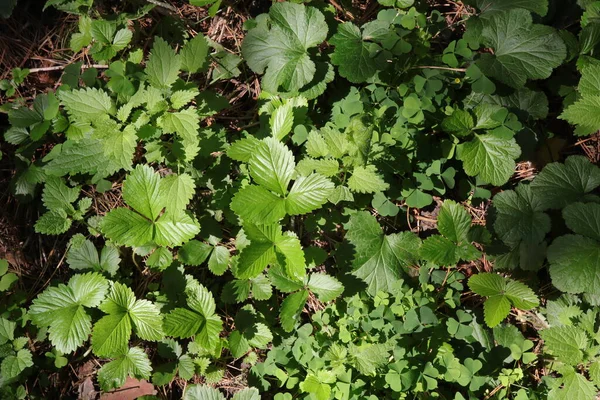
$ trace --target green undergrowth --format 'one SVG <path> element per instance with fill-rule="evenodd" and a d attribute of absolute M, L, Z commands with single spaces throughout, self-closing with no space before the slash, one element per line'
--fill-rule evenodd
<path fill-rule="evenodd" d="M 64 69 L 59 86 L 30 100 L 15 97 L 30 71 L 16 67 L 0 87 L 7 100 L 0 108 L 8 117 L 3 156 L 14 172 L 8 191 L 36 214 L 35 241 L 62 238 L 64 262 L 39 293 L 30 293 L 28 284 L 7 261 L 0 261 L 0 391 L 2 399 L 36 399 L 59 394 L 55 379 L 94 359 L 93 384 L 100 393 L 120 389 L 129 377 L 150 382 L 159 394 L 142 397 L 186 400 L 329 399 L 595 399 L 600 387 L 600 168 L 578 147 L 600 129 L 600 2 L 589 0 L 468 0 L 453 9 L 419 0 L 377 0 L 362 20 L 348 2 L 302 1 L 265 3 L 266 12 L 249 18 L 237 48 L 226 47 L 195 29 L 140 38 L 134 21 L 154 15 L 154 1 L 127 12 L 102 16 L 92 0 L 52 1 L 45 5 L 77 16 L 78 23 L 68 41 L 73 53 L 84 52 L 97 66 L 71 64 Z M 239 131 L 220 124 L 220 115 L 233 109 L 229 97 L 232 85 L 259 79 L 261 90 Z M 225 1 L 193 1 L 210 19 L 233 5 Z M 536 172 L 522 180 L 515 172 L 528 162 Z"/>

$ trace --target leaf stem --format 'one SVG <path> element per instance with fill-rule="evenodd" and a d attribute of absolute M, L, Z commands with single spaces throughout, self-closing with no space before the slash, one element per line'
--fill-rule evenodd
<path fill-rule="evenodd" d="M 438 66 L 416 66 L 411 68 L 412 69 L 432 69 L 445 70 L 457 72 L 465 72 L 468 70 L 465 68 L 454 68 Z"/>

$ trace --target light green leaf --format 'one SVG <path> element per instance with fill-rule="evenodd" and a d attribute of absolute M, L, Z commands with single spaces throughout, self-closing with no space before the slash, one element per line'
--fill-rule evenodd
<path fill-rule="evenodd" d="M 261 187 L 254 185 L 249 185 L 239 190 L 233 198 L 230 207 L 239 217 L 248 222 L 263 223 L 267 224 L 276 222 L 283 218 L 286 214 L 286 200 Z"/>
<path fill-rule="evenodd" d="M 288 215 L 298 215 L 308 213 L 318 209 L 327 202 L 327 198 L 332 192 L 334 188 L 334 184 L 328 179 L 318 174 L 314 173 L 306 177 L 299 177 L 294 183 L 285 201 L 285 208 Z"/>
<path fill-rule="evenodd" d="M 116 111 L 115 107 L 107 92 L 94 88 L 86 88 L 84 89 L 58 92 L 58 97 L 71 118 L 75 121 L 86 122 L 95 122 L 98 120 L 114 114 Z"/>
<path fill-rule="evenodd" d="M 176 112 L 165 113 L 158 119 L 158 125 L 163 128 L 164 133 L 176 134 L 185 140 L 194 141 L 192 140 L 197 140 L 199 128 L 199 123 L 200 117 L 194 108 L 189 108 Z"/>
<path fill-rule="evenodd" d="M 83 139 L 77 142 L 68 140 L 60 146 L 60 151 L 44 166 L 44 170 L 48 175 L 61 176 L 80 173 L 85 174 L 96 174 L 100 168 L 105 159 L 104 154 L 104 148 L 101 141 L 93 139 Z"/>
<path fill-rule="evenodd" d="M 36 221 L 35 228 L 36 233 L 40 233 L 50 235 L 57 235 L 66 232 L 71 226 L 72 222 L 67 216 L 66 212 L 62 209 L 58 209 L 56 210 L 47 212 L 44 214 Z"/>
<path fill-rule="evenodd" d="M 495 295 L 490 297 L 485 301 L 484 306 L 484 317 L 486 324 L 490 327 L 495 327 L 507 317 L 510 311 L 511 307 L 510 301 L 504 296 L 499 295 Z"/>
<path fill-rule="evenodd" d="M 308 290 L 302 290 L 295 293 L 288 295 L 282 303 L 280 310 L 280 320 L 282 328 L 287 332 L 291 332 L 293 329 L 303 309 L 309 294 Z"/>
<path fill-rule="evenodd" d="M 279 141 L 283 139 L 287 135 L 291 132 L 293 125 L 294 119 L 293 108 L 293 104 L 288 102 L 277 108 L 273 112 L 270 118 L 269 123 L 271 129 L 271 133 L 273 137 Z"/>
<path fill-rule="evenodd" d="M 402 276 L 402 272 L 412 265 L 416 265 L 418 261 L 418 251 L 421 243 L 417 236 L 409 232 L 403 232 L 398 234 L 384 235 L 375 217 L 364 211 L 355 214 L 351 217 L 346 238 L 355 246 L 355 254 L 353 262 L 354 274 L 365 281 L 368 286 L 367 291 L 374 295 L 379 291 L 387 291 Z"/>
<path fill-rule="evenodd" d="M 523 87 L 528 79 L 545 79 L 550 76 L 554 68 L 558 67 L 566 57 L 566 47 L 562 40 L 553 28 L 544 25 L 532 24 L 532 18 L 529 11 L 522 9 L 512 9 L 496 13 L 486 20 L 482 32 L 482 40 L 485 46 L 495 49 L 493 54 L 482 54 L 477 63 L 479 67 L 487 76 L 496 78 L 501 81 L 516 88 Z"/>
<path fill-rule="evenodd" d="M 249 162 L 254 152 L 254 149 L 262 142 L 253 136 L 248 136 L 244 138 L 236 141 L 232 144 L 227 151 L 227 155 L 231 158 L 237 161 L 245 162 Z"/>
<path fill-rule="evenodd" d="M 285 272 L 291 277 L 301 279 L 306 275 L 305 256 L 300 241 L 297 237 L 290 235 L 282 235 L 275 242 L 276 250 L 284 256 L 285 260 Z"/>
<path fill-rule="evenodd" d="M 138 212 L 152 221 L 155 221 L 167 203 L 164 193 L 160 191 L 161 179 L 159 175 L 154 169 L 146 165 L 140 164 L 128 176 L 123 183 L 123 198 L 128 205 Z"/>
<path fill-rule="evenodd" d="M 20 373 L 24 371 L 27 368 L 33 366 L 33 361 L 31 352 L 27 349 L 21 349 L 15 355 L 11 355 L 5 358 L 2 362 L 0 369 L 0 375 L 3 381 L 7 381 L 18 377 Z"/>
<path fill-rule="evenodd" d="M 183 400 L 226 400 L 225 398 L 218 389 L 203 385 L 195 384 L 187 386 L 183 396 Z"/>
<path fill-rule="evenodd" d="M 169 88 L 177 79 L 182 63 L 180 56 L 175 54 L 175 52 L 166 41 L 159 37 L 156 37 L 150 55 L 146 64 L 145 72 L 151 85 L 158 88 Z"/>
<path fill-rule="evenodd" d="M 455 265 L 460 261 L 460 257 L 458 253 L 458 245 L 451 240 L 439 235 L 432 235 L 423 241 L 420 252 L 422 258 L 435 264 L 441 266 L 451 266 Z"/>
<path fill-rule="evenodd" d="M 316 8 L 287 2 L 272 4 L 268 16 L 264 15 L 260 16 L 258 25 L 249 31 L 242 45 L 242 54 L 251 69 L 260 74 L 265 73 L 262 83 L 265 90 L 271 93 L 278 93 L 280 86 L 286 92 L 297 92 L 312 81 L 315 75 L 316 67 L 309 55 L 308 50 L 322 43 L 326 38 L 328 29 L 323 14 Z"/>
<path fill-rule="evenodd" d="M 326 157 L 329 153 L 329 151 L 327 143 L 321 134 L 313 130 L 308 134 L 308 138 L 305 144 L 307 154 L 311 157 L 317 158 L 322 157 Z"/>
<path fill-rule="evenodd" d="M 207 40 L 202 33 L 198 33 L 194 38 L 185 43 L 180 52 L 181 62 L 181 69 L 193 74 L 200 71 L 206 62 L 209 48 Z"/>
<path fill-rule="evenodd" d="M 98 372 L 98 378 L 100 386 L 103 391 L 108 391 L 119 388 L 124 385 L 128 376 L 140 379 L 148 379 L 152 370 L 151 364 L 146 353 L 140 348 L 134 347 L 129 349 L 126 353 L 120 356 L 116 359 L 102 366 Z"/>
<path fill-rule="evenodd" d="M 368 344 L 361 346 L 353 346 L 350 352 L 353 356 L 355 366 L 360 373 L 369 376 L 375 376 L 378 368 L 386 364 L 388 361 L 389 356 L 387 346 L 384 344 Z"/>
<path fill-rule="evenodd" d="M 560 116 L 560 118 L 567 121 L 571 124 L 577 126 L 575 133 L 580 136 L 585 136 L 596 132 L 600 127 L 600 95 L 583 97 L 567 107 Z"/>
<path fill-rule="evenodd" d="M 313 374 L 308 374 L 304 381 L 299 384 L 300 389 L 305 393 L 309 393 L 318 400 L 329 400 L 331 395 L 331 386 L 327 383 L 321 382 L 318 377 Z"/>
<path fill-rule="evenodd" d="M 352 191 L 360 193 L 372 193 L 385 191 L 389 188 L 389 184 L 378 174 L 375 166 L 371 165 L 364 166 L 356 166 L 353 170 L 352 175 L 348 180 L 348 186 Z"/>
<path fill-rule="evenodd" d="M 88 337 L 91 331 L 91 318 L 86 312 L 84 307 L 97 307 L 104 298 L 108 288 L 108 284 L 105 278 L 96 273 L 87 273 L 73 276 L 67 285 L 62 284 L 48 288 L 34 300 L 29 310 L 33 323 L 40 327 L 49 327 L 50 340 L 57 349 L 64 353 L 69 353 L 77 349 Z"/>
<path fill-rule="evenodd" d="M 464 170 L 470 176 L 477 176 L 486 182 L 496 186 L 500 186 L 506 183 L 512 175 L 516 166 L 515 159 L 519 157 L 521 153 L 521 149 L 514 139 L 505 139 L 497 137 L 491 134 L 484 135 L 476 135 L 472 141 L 464 144 L 459 147 L 458 158 L 463 161 Z"/>
<path fill-rule="evenodd" d="M 331 301 L 341 295 L 344 289 L 343 285 L 335 278 L 329 275 L 322 273 L 314 273 L 309 276 L 307 287 L 315 293 L 320 301 L 325 302 Z"/>
<path fill-rule="evenodd" d="M 196 236 L 200 231 L 200 227 L 198 223 L 189 213 L 185 212 L 173 213 L 167 212 L 154 224 L 155 230 L 154 242 L 159 246 L 174 247 L 179 246 Z"/>
<path fill-rule="evenodd" d="M 100 225 L 102 231 L 104 235 L 116 244 L 134 247 L 139 247 L 147 244 L 153 240 L 153 231 L 154 227 L 151 221 L 143 216 L 125 208 L 117 208 L 112 210 L 102 218 Z"/>
<path fill-rule="evenodd" d="M 73 208 L 72 203 L 78 199 L 80 191 L 79 187 L 72 188 L 66 185 L 62 179 L 57 177 L 47 177 L 42 195 L 42 199 L 45 207 L 49 210 L 63 209 L 68 212 L 72 212 Z"/>
<path fill-rule="evenodd" d="M 249 388 L 245 388 L 235 393 L 232 399 L 233 400 L 260 400 L 261 398 L 259 391 L 255 388 L 251 387 Z"/>
<path fill-rule="evenodd" d="M 166 201 L 166 208 L 172 212 L 176 212 L 185 209 L 195 193 L 195 184 L 191 176 L 185 173 L 180 174 L 172 174 L 161 179 L 160 186 L 161 195 L 159 196 Z"/>
<path fill-rule="evenodd" d="M 458 243 L 468 241 L 468 234 L 471 228 L 471 216 L 465 209 L 463 206 L 451 200 L 445 200 L 440 210 L 437 220 L 438 229 L 441 234 L 455 243 Z"/>
<path fill-rule="evenodd" d="M 544 342 L 546 351 L 554 356 L 560 361 L 568 364 L 575 365 L 583 361 L 584 351 L 588 346 L 588 340 L 584 331 L 579 328 L 572 326 L 558 326 L 545 329 L 540 331 L 540 335 Z"/>
<path fill-rule="evenodd" d="M 254 152 L 249 162 L 250 169 L 250 173 L 255 182 L 265 188 L 282 195 L 287 193 L 288 186 L 294 172 L 295 165 L 293 153 L 283 144 L 274 138 L 265 138 L 263 142 L 254 148 Z"/>
<path fill-rule="evenodd" d="M 592 399 L 597 395 L 597 391 L 593 384 L 587 380 L 584 376 L 571 370 L 568 374 L 564 374 L 560 380 L 562 384 L 562 388 L 560 385 L 555 386 L 548 394 L 548 400 L 561 400 L 584 399 Z"/>
<path fill-rule="evenodd" d="M 212 252 L 208 261 L 208 267 L 211 272 L 218 276 L 222 276 L 229 267 L 230 254 L 229 249 L 223 246 L 215 246 Z"/>
<path fill-rule="evenodd" d="M 195 240 L 190 240 L 181 247 L 178 252 L 178 258 L 183 264 L 193 266 L 198 266 L 202 264 L 209 256 L 214 247 L 206 243 Z"/>

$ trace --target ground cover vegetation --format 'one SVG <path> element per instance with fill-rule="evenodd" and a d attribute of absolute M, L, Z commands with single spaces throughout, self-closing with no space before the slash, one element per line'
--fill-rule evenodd
<path fill-rule="evenodd" d="M 0 5 L 3 52 L 0 86 L 3 131 L 0 230 L 0 398 L 5 399 L 75 398 L 220 400 L 363 399 L 596 399 L 600 389 L 600 69 L 600 0 L 416 0 L 232 2 L 226 0 L 150 1 L 51 0 L 46 2 L 11 0 Z M 13 58 L 31 37 L 17 37 L 15 27 L 32 14 L 47 21 L 34 29 L 50 29 L 39 49 L 53 42 L 54 56 Z"/>

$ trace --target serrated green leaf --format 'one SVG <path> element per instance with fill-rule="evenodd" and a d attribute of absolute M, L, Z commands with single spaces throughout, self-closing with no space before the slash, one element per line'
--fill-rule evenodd
<path fill-rule="evenodd" d="M 470 0 L 466 3 L 472 4 L 487 15 L 492 14 L 495 12 L 516 9 L 520 8 L 534 12 L 543 17 L 548 13 L 548 0 Z"/>
<path fill-rule="evenodd" d="M 375 218 L 367 212 L 358 212 L 350 218 L 348 232 L 346 236 L 355 248 L 355 254 L 353 262 L 354 274 L 365 281 L 368 286 L 368 292 L 374 295 L 379 291 L 388 291 L 407 268 L 418 263 L 418 251 L 421 243 L 417 236 L 409 232 L 405 232 L 385 236 Z"/>
<path fill-rule="evenodd" d="M 152 221 L 156 220 L 166 204 L 166 199 L 160 189 L 161 183 L 161 178 L 152 168 L 146 165 L 138 165 L 128 176 L 123 183 L 123 198 L 128 205 L 141 214 Z"/>
<path fill-rule="evenodd" d="M 560 379 L 562 386 L 556 385 L 548 394 L 548 400 L 560 400 L 583 399 L 592 399 L 597 393 L 596 389 L 592 383 L 587 380 L 584 376 L 571 370 L 570 372 L 566 374 Z"/>
<path fill-rule="evenodd" d="M 286 214 L 286 201 L 269 191 L 259 186 L 253 185 L 249 185 L 239 190 L 233 198 L 229 208 L 245 221 L 256 223 L 265 223 L 267 224 L 276 222 L 283 218 Z"/>
<path fill-rule="evenodd" d="M 287 193 L 288 186 L 294 172 L 295 164 L 292 152 L 283 144 L 274 138 L 267 138 L 254 148 L 252 157 L 249 162 L 251 176 L 256 183 L 267 189 L 282 195 Z"/>
<path fill-rule="evenodd" d="M 277 251 L 283 255 L 285 259 L 285 270 L 288 275 L 300 279 L 306 275 L 305 256 L 300 241 L 297 237 L 290 235 L 284 235 L 277 238 L 274 244 Z"/>
<path fill-rule="evenodd" d="M 176 81 L 182 64 L 181 57 L 175 54 L 175 52 L 166 41 L 159 37 L 156 37 L 149 57 L 146 66 L 145 72 L 151 85 L 157 88 L 168 88 Z"/>
<path fill-rule="evenodd" d="M 262 143 L 261 141 L 252 136 L 248 136 L 244 138 L 236 141 L 231 145 L 227 151 L 227 155 L 231 158 L 237 161 L 245 162 L 249 162 L 254 152 L 254 150 L 258 145 Z"/>
<path fill-rule="evenodd" d="M 198 33 L 194 38 L 185 43 L 180 52 L 181 62 L 181 69 L 193 74 L 200 71 L 206 62 L 209 47 L 206 39 L 202 33 Z"/>
<path fill-rule="evenodd" d="M 114 360 L 102 366 L 98 372 L 98 378 L 102 391 L 108 391 L 119 388 L 124 385 L 128 376 L 140 379 L 148 379 L 152 370 L 151 364 L 146 353 L 141 348 L 133 347 L 123 354 Z"/>
<path fill-rule="evenodd" d="M 264 75 L 262 83 L 265 90 L 271 93 L 278 93 L 280 87 L 287 92 L 297 92 L 312 81 L 315 75 L 316 67 L 309 55 L 308 50 L 322 43 L 326 38 L 328 29 L 323 15 L 317 8 L 291 3 L 275 3 L 270 7 L 268 18 L 262 18 L 259 24 L 248 32 L 242 46 L 242 53 L 249 66 L 253 71 Z"/>
<path fill-rule="evenodd" d="M 385 67 L 385 59 L 381 57 L 382 48 L 377 44 L 373 42 L 368 30 L 363 28 L 363 32 L 355 25 L 351 21 L 338 25 L 337 32 L 332 37 L 329 42 L 336 47 L 331 57 L 332 63 L 338 67 L 340 75 L 346 78 L 351 82 L 356 83 L 361 83 L 372 77 L 379 70 Z"/>
<path fill-rule="evenodd" d="M 553 285 L 564 292 L 573 293 L 580 293 L 584 292 L 596 294 L 600 293 L 600 246 L 597 241 L 580 235 L 564 235 L 554 240 L 552 244 L 548 247 L 548 260 L 550 264 L 549 270 Z"/>
<path fill-rule="evenodd" d="M 34 300 L 29 310 L 33 323 L 40 327 L 49 327 L 50 339 L 54 346 L 63 353 L 69 353 L 77 349 L 88 337 L 91 332 L 91 318 L 86 312 L 84 307 L 97 307 L 104 298 L 108 288 L 108 283 L 102 276 L 96 273 L 87 273 L 73 276 L 67 285 L 62 284 L 48 288 Z"/>
<path fill-rule="evenodd" d="M 445 200 L 438 215 L 437 222 L 438 229 L 441 234 L 452 241 L 458 243 L 468 241 L 468 235 L 471 228 L 471 217 L 463 206 L 451 200 Z"/>
<path fill-rule="evenodd" d="M 194 108 L 189 108 L 176 112 L 165 113 L 158 119 L 158 125 L 163 128 L 164 133 L 176 134 L 185 140 L 192 141 L 197 140 L 199 128 L 199 123 L 200 117 Z"/>
<path fill-rule="evenodd" d="M 183 400 L 225 400 L 225 398 L 218 389 L 203 385 L 195 384 L 187 386 L 183 396 Z"/>
<path fill-rule="evenodd" d="M 309 294 L 308 290 L 302 290 L 295 293 L 288 295 L 281 304 L 280 313 L 279 315 L 282 328 L 287 332 L 291 332 L 295 325 L 299 316 L 303 309 Z"/>
<path fill-rule="evenodd" d="M 306 177 L 299 177 L 294 183 L 285 201 L 285 209 L 288 215 L 298 215 L 308 213 L 318 209 L 327 202 L 327 198 L 332 192 L 334 188 L 334 184 L 328 179 L 318 174 L 314 173 Z"/>
<path fill-rule="evenodd" d="M 102 218 L 100 225 L 101 229 L 104 234 L 117 245 L 125 245 L 135 247 L 139 247 L 147 244 L 153 240 L 153 226 L 152 222 L 141 215 L 125 208 L 117 208 L 112 210 Z"/>
<path fill-rule="evenodd" d="M 344 289 L 343 285 L 335 278 L 329 275 L 322 273 L 312 273 L 309 278 L 307 285 L 310 290 L 315 293 L 320 301 L 325 302 L 331 301 L 341 295 Z"/>
<path fill-rule="evenodd" d="M 40 217 L 36 222 L 35 227 L 35 232 L 50 235 L 57 235 L 65 232 L 71 227 L 72 221 L 67 217 L 67 213 L 62 209 L 59 209 L 47 212 Z"/>
<path fill-rule="evenodd" d="M 160 186 L 161 198 L 165 199 L 166 203 L 166 208 L 172 212 L 174 212 L 185 209 L 195 193 L 195 184 L 191 176 L 185 173 L 181 174 L 171 174 L 161 179 Z"/>
<path fill-rule="evenodd" d="M 212 252 L 208 261 L 208 267 L 211 272 L 216 275 L 219 276 L 223 275 L 229 267 L 230 253 L 226 247 L 222 246 L 215 246 L 213 252 Z"/>
<path fill-rule="evenodd" d="M 464 169 L 469 176 L 477 176 L 483 180 L 496 186 L 500 186 L 506 183 L 512 175 L 516 166 L 515 159 L 521 155 L 521 150 L 514 139 L 505 139 L 497 137 L 491 134 L 484 135 L 476 135 L 473 140 L 462 145 L 459 149 L 458 158 L 463 161 Z"/>
<path fill-rule="evenodd" d="M 11 380 L 18 377 L 26 368 L 33 366 L 33 361 L 31 351 L 27 349 L 21 349 L 15 355 L 11 355 L 5 358 L 4 359 L 0 367 L 0 375 L 4 381 Z"/>
<path fill-rule="evenodd" d="M 588 193 L 592 191 L 600 185 L 600 168 L 590 163 L 588 159 L 582 156 L 572 156 L 567 158 L 564 164 L 558 163 L 551 163 L 546 166 L 531 183 L 531 189 L 533 194 L 539 202 L 542 210 L 550 208 L 555 209 L 562 208 L 571 203 L 579 201 Z"/>
<path fill-rule="evenodd" d="M 456 135 L 461 137 L 469 135 L 475 127 L 475 123 L 473 118 L 471 114 L 467 111 L 458 109 L 453 112 L 453 114 L 445 118 L 442 122 L 442 127 L 445 131 Z"/>
<path fill-rule="evenodd" d="M 532 18 L 529 11 L 522 9 L 512 9 L 495 13 L 490 18 L 486 20 L 481 34 L 483 43 L 494 50 L 494 54 L 482 54 L 477 63 L 479 67 L 487 76 L 496 78 L 501 81 L 516 88 L 523 86 L 528 79 L 545 79 L 549 77 L 554 68 L 558 67 L 566 57 L 566 46 L 553 28 L 544 25 L 532 24 Z"/>
<path fill-rule="evenodd" d="M 389 186 L 382 177 L 378 174 L 375 166 L 371 165 L 364 166 L 358 166 L 353 169 L 352 175 L 348 180 L 348 186 L 352 191 L 360 193 L 370 193 L 381 192 L 387 190 Z"/>
<path fill-rule="evenodd" d="M 588 345 L 588 341 L 584 331 L 573 326 L 558 326 L 545 329 L 540 331 L 540 335 L 544 341 L 546 351 L 553 355 L 562 362 L 573 365 L 576 365 L 583 361 L 584 351 Z"/>
<path fill-rule="evenodd" d="M 291 132 L 293 125 L 294 120 L 293 107 L 293 103 L 286 103 L 279 107 L 274 110 L 270 118 L 269 123 L 271 129 L 271 133 L 273 137 L 279 141 L 283 139 L 287 135 Z"/>
<path fill-rule="evenodd" d="M 75 121 L 86 122 L 94 122 L 98 120 L 114 114 L 116 111 L 115 107 L 109 95 L 105 92 L 95 88 L 87 88 L 78 90 L 66 91 L 59 91 L 58 97 L 71 118 Z"/>

